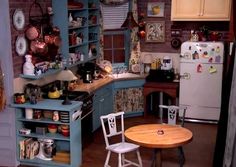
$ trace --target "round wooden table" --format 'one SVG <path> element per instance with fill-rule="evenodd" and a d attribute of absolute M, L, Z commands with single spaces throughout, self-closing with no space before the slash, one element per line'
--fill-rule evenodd
<path fill-rule="evenodd" d="M 176 148 L 188 143 L 192 140 L 193 136 L 192 132 L 189 130 L 183 127 L 177 125 L 159 124 L 142 124 L 144 125 L 139 125 L 128 128 L 125 132 L 125 137 L 130 141 L 141 146 L 151 148 L 155 148 L 155 156 L 153 164 L 156 166 L 161 166 L 161 159 L 160 150 L 164 148 Z"/>

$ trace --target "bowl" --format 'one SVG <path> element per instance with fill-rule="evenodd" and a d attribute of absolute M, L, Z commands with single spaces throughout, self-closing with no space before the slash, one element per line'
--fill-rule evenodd
<path fill-rule="evenodd" d="M 48 131 L 51 133 L 56 133 L 57 131 L 57 125 L 51 124 L 49 125 L 48 126 Z"/>
<path fill-rule="evenodd" d="M 66 129 L 61 129 L 61 131 L 62 135 L 67 137 L 71 134 L 70 133 L 69 129 L 64 130 Z"/>
<path fill-rule="evenodd" d="M 51 119 L 52 119 L 52 115 L 53 115 L 51 111 L 45 111 L 47 110 L 43 111 L 43 114 L 44 118 Z"/>

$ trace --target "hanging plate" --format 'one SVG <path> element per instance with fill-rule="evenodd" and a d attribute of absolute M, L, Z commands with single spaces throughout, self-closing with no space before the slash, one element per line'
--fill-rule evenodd
<path fill-rule="evenodd" d="M 25 37 L 23 36 L 18 36 L 16 40 L 15 45 L 16 51 L 19 56 L 22 56 L 26 53 L 27 49 L 27 42 Z"/>
<path fill-rule="evenodd" d="M 25 24 L 25 17 L 23 11 L 20 9 L 16 9 L 13 15 L 13 23 L 14 27 L 18 30 L 22 30 L 24 28 Z"/>

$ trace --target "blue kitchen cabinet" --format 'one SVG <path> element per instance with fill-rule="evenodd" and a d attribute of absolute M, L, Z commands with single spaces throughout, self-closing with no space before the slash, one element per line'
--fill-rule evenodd
<path fill-rule="evenodd" d="M 69 0 L 52 0 L 52 5 L 54 14 L 53 17 L 53 25 L 59 27 L 61 34 L 62 41 L 61 48 L 61 52 L 63 56 L 67 61 L 67 66 L 74 66 L 78 64 L 86 62 L 98 58 L 99 54 L 99 41 L 100 35 L 99 12 L 99 0 L 84 0 L 76 1 L 75 0 L 73 4 L 69 4 Z M 80 56 L 80 60 L 73 62 L 73 57 L 70 56 L 75 54 Z"/>
<path fill-rule="evenodd" d="M 113 100 L 114 98 L 114 103 L 113 108 L 114 106 L 114 112 L 118 112 L 123 111 L 125 112 L 126 116 L 131 116 L 142 115 L 144 110 L 143 107 L 143 101 L 144 103 L 143 96 L 143 86 L 145 82 L 145 79 L 136 79 L 134 80 L 128 80 L 118 81 L 114 82 L 114 95 Z"/>
<path fill-rule="evenodd" d="M 16 114 L 16 131 L 17 159 L 21 165 L 49 167 L 71 167 L 80 166 L 82 163 L 82 155 L 81 132 L 81 120 L 78 114 L 80 114 L 80 110 L 82 106 L 82 102 L 78 101 L 72 101 L 72 105 L 62 105 L 62 100 L 54 100 L 47 99 L 40 101 L 36 104 L 24 103 L 26 104 L 11 104 L 11 106 L 15 108 Z M 37 141 L 39 139 L 51 139 L 55 142 L 56 153 L 66 153 L 69 157 L 66 162 L 56 160 L 54 155 L 52 160 L 43 160 L 37 157 L 36 154 L 30 154 L 30 158 L 23 156 L 28 154 L 24 151 L 24 147 L 29 145 L 20 146 L 27 140 L 31 138 L 33 141 Z M 34 119 L 26 119 L 25 109 L 31 109 L 35 112 L 41 111 L 41 113 L 45 111 L 50 112 L 56 111 L 66 113 L 69 115 L 69 122 L 64 122 L 61 120 L 57 121 L 53 121 L 52 118 L 46 118 L 42 116 L 40 119 L 32 118 Z M 64 136 L 60 133 L 51 133 L 47 131 L 47 127 L 49 124 L 53 124 L 57 126 L 69 126 L 69 136 Z M 31 130 L 30 134 L 25 134 L 20 131 L 26 128 Z M 46 129 L 40 132 L 35 130 L 38 127 Z M 32 152 L 31 148 L 29 152 Z"/>
<path fill-rule="evenodd" d="M 62 68 L 56 69 L 51 69 L 40 75 L 36 75 L 34 76 L 30 75 L 26 75 L 20 74 L 20 78 L 33 79 L 39 79 L 44 77 L 50 75 L 57 73 L 64 69 L 64 67 L 70 68 L 82 63 L 97 59 L 100 55 L 99 51 L 100 45 L 100 20 L 99 22 L 100 14 L 99 16 L 100 8 L 100 4 L 99 0 L 86 0 L 74 1 L 74 5 L 69 5 L 69 0 L 52 0 L 53 15 L 52 18 L 53 22 L 53 26 L 57 26 L 60 30 L 61 43 L 59 52 L 62 56 Z M 71 15 L 73 22 L 68 21 Z"/>
<path fill-rule="evenodd" d="M 102 115 L 106 115 L 113 112 L 113 84 L 109 84 L 95 91 L 94 95 L 93 104 L 93 110 L 94 108 L 93 115 L 93 132 L 101 126 L 100 117 Z"/>

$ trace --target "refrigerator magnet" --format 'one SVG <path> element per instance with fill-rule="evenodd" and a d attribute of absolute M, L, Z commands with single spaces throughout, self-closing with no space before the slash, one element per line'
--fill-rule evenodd
<path fill-rule="evenodd" d="M 213 61 L 213 58 L 211 56 L 208 61 L 210 63 L 214 62 Z"/>
<path fill-rule="evenodd" d="M 221 57 L 222 56 L 218 55 L 215 57 L 215 61 L 216 63 L 220 63 L 221 61 Z"/>
<path fill-rule="evenodd" d="M 211 66 L 210 65 L 209 72 L 211 74 L 218 72 L 217 71 L 217 69 L 215 67 Z"/>
<path fill-rule="evenodd" d="M 199 59 L 199 55 L 197 51 L 196 51 L 192 54 L 192 58 L 195 59 Z"/>
<path fill-rule="evenodd" d="M 202 71 L 202 66 L 203 65 L 199 64 L 197 66 L 197 73 L 201 73 Z"/>
<path fill-rule="evenodd" d="M 205 58 L 209 58 L 209 55 L 207 51 L 204 51 L 202 57 Z"/>

